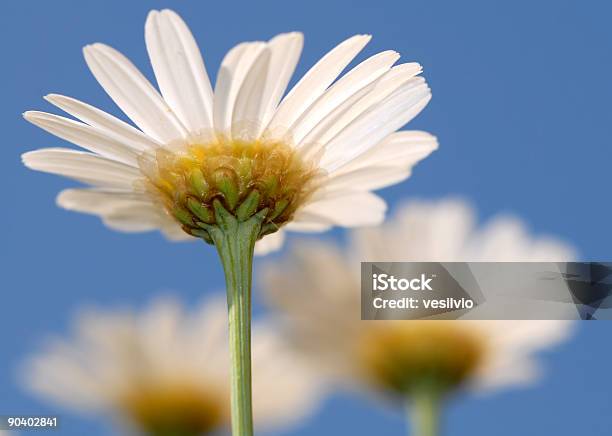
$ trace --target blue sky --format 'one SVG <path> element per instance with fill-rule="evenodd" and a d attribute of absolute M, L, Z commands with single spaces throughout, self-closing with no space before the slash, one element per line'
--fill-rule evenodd
<path fill-rule="evenodd" d="M 2 259 L 0 318 L 0 414 L 55 413 L 56 409 L 21 392 L 13 374 L 23 356 L 35 349 L 48 332 L 65 332 L 70 315 L 83 303 L 141 305 L 157 293 L 177 289 L 189 303 L 222 286 L 224 280 L 213 249 L 202 244 L 169 244 L 159 234 L 125 235 L 105 230 L 95 218 L 63 211 L 53 205 L 58 190 L 75 184 L 61 178 L 29 171 L 20 165 L 19 154 L 38 147 L 63 145 L 59 141 L 22 120 L 21 113 L 29 109 L 51 110 L 41 96 L 51 92 L 68 94 L 115 113 L 119 113 L 87 70 L 80 51 L 83 45 L 101 40 L 122 50 L 151 78 L 143 37 L 144 19 L 149 8 L 173 7 L 187 20 L 199 42 L 212 73 L 229 47 L 243 40 L 266 39 L 281 31 L 299 30 L 305 32 L 305 48 L 296 76 L 300 75 L 334 44 L 355 33 L 372 33 L 374 37 L 363 56 L 385 49 L 397 49 L 405 60 L 420 61 L 434 94 L 431 104 L 410 126 L 437 134 L 441 148 L 418 167 L 409 181 L 381 192 L 393 209 L 403 198 L 459 195 L 474 202 L 483 221 L 499 212 L 516 212 L 534 232 L 558 235 L 575 244 L 584 260 L 609 260 L 612 256 L 608 167 L 612 157 L 612 113 L 610 4 L 598 1 L 401 1 L 311 1 L 305 2 L 206 2 L 188 1 L 8 2 L 4 5 L 0 39 L 4 61 L 0 73 L 3 88 L 0 114 L 4 144 L 0 148 L 0 173 L 3 189 L 0 254 Z M 612 399 L 612 379 L 609 374 L 612 352 L 608 345 L 612 324 L 603 322 L 583 323 L 572 341 L 543 356 L 548 369 L 544 382 L 532 388 L 499 393 L 488 398 L 458 398 L 448 412 L 449 434 L 541 435 L 610 434 L 604 419 Z M 401 410 L 389 411 L 360 399 L 337 396 L 323 405 L 320 413 L 291 434 L 403 434 Z M 65 435 L 106 434 L 99 421 L 90 421 L 62 411 Z M 326 237 L 340 238 L 337 230 Z"/>

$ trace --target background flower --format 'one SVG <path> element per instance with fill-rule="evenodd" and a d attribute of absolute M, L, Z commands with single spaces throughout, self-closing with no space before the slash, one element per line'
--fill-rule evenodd
<path fill-rule="evenodd" d="M 76 411 L 104 413 L 113 417 L 128 428 L 132 427 L 147 434 L 161 434 L 165 431 L 188 435 L 208 433 L 229 426 L 229 360 L 227 340 L 227 310 L 223 301 L 210 301 L 189 312 L 172 298 L 154 300 L 143 312 L 123 311 L 90 311 L 82 313 L 75 326 L 74 338 L 50 340 L 45 348 L 25 363 L 22 372 L 24 384 L 37 394 Z M 278 338 L 272 325 L 263 321 L 253 327 L 254 420 L 258 428 L 282 427 L 292 424 L 307 415 L 316 404 L 320 389 L 317 378 L 294 353 L 288 350 Z"/>
<path fill-rule="evenodd" d="M 352 231 L 350 246 L 345 252 L 330 244 L 313 242 L 297 244 L 281 266 L 268 264 L 260 286 L 267 292 L 271 306 L 278 310 L 286 325 L 290 341 L 334 380 L 351 389 L 367 387 L 386 394 L 413 397 L 425 382 L 442 395 L 467 385 L 480 390 L 504 387 L 531 382 L 541 373 L 534 357 L 537 351 L 548 348 L 566 339 L 572 329 L 569 321 L 387 321 L 365 322 L 360 320 L 360 261 L 568 261 L 574 256 L 572 247 L 555 239 L 530 236 L 521 222 L 515 218 L 502 216 L 481 227 L 477 227 L 470 207 L 460 200 L 445 200 L 436 202 L 415 201 L 402 206 L 393 219 L 378 228 Z"/>

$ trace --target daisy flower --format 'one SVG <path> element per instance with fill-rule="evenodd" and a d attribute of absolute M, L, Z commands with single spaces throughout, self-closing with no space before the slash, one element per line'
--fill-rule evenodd
<path fill-rule="evenodd" d="M 301 52 L 303 39 L 300 33 L 281 34 L 268 41 L 244 42 L 230 50 L 221 63 L 213 90 L 200 50 L 185 23 L 174 11 L 151 11 L 145 25 L 146 45 L 159 88 L 159 92 L 125 56 L 100 42 L 83 48 L 86 61 L 95 78 L 136 127 L 74 98 L 53 94 L 45 98 L 77 120 L 42 112 L 25 112 L 25 119 L 86 151 L 58 148 L 37 150 L 23 154 L 23 163 L 33 169 L 66 176 L 93 187 L 63 191 L 56 200 L 63 208 L 99 215 L 108 226 L 123 231 L 144 231 L 159 229 L 172 239 L 199 238 L 216 246 L 226 274 L 235 387 L 233 406 L 235 410 L 234 432 L 250 435 L 249 339 L 252 256 L 257 240 L 260 253 L 280 246 L 284 229 L 311 232 L 323 231 L 335 225 L 351 227 L 377 224 L 383 219 L 386 203 L 370 191 L 407 179 L 414 165 L 437 148 L 437 139 L 425 132 L 395 132 L 419 113 L 432 96 L 417 63 L 395 64 L 400 56 L 390 49 L 370 57 L 337 78 L 371 39 L 369 35 L 350 36 L 320 59 L 283 98 Z"/>
<path fill-rule="evenodd" d="M 299 231 L 323 231 L 335 225 L 350 227 L 377 224 L 384 218 L 385 202 L 370 192 L 409 177 L 412 167 L 437 147 L 436 139 L 428 133 L 415 131 L 394 133 L 422 110 L 432 96 L 417 63 L 396 64 L 400 55 L 391 49 L 367 58 L 339 79 L 339 75 L 368 43 L 370 35 L 356 35 L 342 42 L 319 60 L 282 99 L 298 61 L 304 40 L 300 32 L 281 34 L 269 40 L 241 43 L 229 51 L 222 62 L 213 91 L 199 48 L 184 21 L 172 10 L 151 11 L 145 25 L 146 45 L 159 88 L 159 92 L 126 57 L 112 47 L 98 43 L 84 47 L 85 62 L 102 87 L 138 128 L 132 126 L 88 104 L 64 95 L 50 94 L 44 98 L 76 119 L 31 110 L 24 114 L 26 120 L 51 133 L 84 149 L 52 148 L 25 153 L 22 160 L 29 168 L 68 177 L 87 184 L 93 188 L 64 190 L 57 198 L 58 205 L 70 210 L 99 215 L 107 226 L 121 231 L 136 232 L 159 229 L 172 239 L 210 238 L 207 226 L 216 224 L 215 202 L 243 220 L 264 211 L 258 239 L 273 232 L 257 246 L 263 252 L 281 244 L 282 228 Z"/>
<path fill-rule="evenodd" d="M 223 302 L 215 300 L 201 305 L 197 310 L 187 311 L 177 301 L 167 298 L 154 300 L 144 311 L 84 311 L 77 320 L 73 337 L 69 339 L 56 338 L 24 364 L 22 378 L 27 387 L 39 396 L 78 412 L 97 413 L 112 417 L 119 426 L 131 434 L 200 436 L 228 428 L 230 423 L 229 360 L 226 313 Z M 315 376 L 294 353 L 283 344 L 270 322 L 255 323 L 254 360 L 255 375 L 253 388 L 256 401 L 254 409 L 255 422 L 262 428 L 278 428 L 294 424 L 309 413 L 317 403 L 319 385 Z"/>
<path fill-rule="evenodd" d="M 556 239 L 530 236 L 519 219 L 507 216 L 499 217 L 482 227 L 477 227 L 470 207 L 457 199 L 436 202 L 412 202 L 401 208 L 395 217 L 379 228 L 353 230 L 349 249 L 345 253 L 336 246 L 319 242 L 297 244 L 284 265 L 268 265 L 264 270 L 262 287 L 266 290 L 269 302 L 279 313 L 286 326 L 291 342 L 334 380 L 408 401 L 413 405 L 416 435 L 435 435 L 437 430 L 437 411 L 442 398 L 462 387 L 483 391 L 532 382 L 540 373 L 534 354 L 567 339 L 572 323 L 563 321 L 360 321 L 360 261 L 423 261 L 568 261 L 575 256 L 572 248 Z"/>

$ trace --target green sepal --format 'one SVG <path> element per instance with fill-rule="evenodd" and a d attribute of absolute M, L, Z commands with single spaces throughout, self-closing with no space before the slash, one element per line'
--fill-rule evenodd
<path fill-rule="evenodd" d="M 189 182 L 192 189 L 195 194 L 202 198 L 206 197 L 209 191 L 210 187 L 204 176 L 202 172 L 199 168 L 194 168 L 189 174 Z"/>
<path fill-rule="evenodd" d="M 223 229 L 232 229 L 237 226 L 237 221 L 235 217 L 229 212 L 227 210 L 219 200 L 215 199 L 213 202 L 213 206 L 215 213 L 216 222 L 216 226 L 210 226 L 214 228 L 218 226 Z"/>
<path fill-rule="evenodd" d="M 235 173 L 231 170 L 224 168 L 219 168 L 212 174 L 217 188 L 223 196 L 229 210 L 234 210 L 239 200 L 239 188 L 236 180 Z"/>
<path fill-rule="evenodd" d="M 209 223 L 214 223 L 214 215 L 212 211 L 207 207 L 198 201 L 188 197 L 187 201 L 187 205 L 190 211 L 198 217 L 202 222 Z"/>
<path fill-rule="evenodd" d="M 267 222 L 266 224 L 262 225 L 260 232 L 260 238 L 266 235 L 274 233 L 279 230 L 280 226 L 273 222 Z"/>
<path fill-rule="evenodd" d="M 175 207 L 172 211 L 173 215 L 183 224 L 187 226 L 193 226 L 194 224 L 193 222 L 191 213 L 187 210 L 181 207 Z"/>
<path fill-rule="evenodd" d="M 247 219 L 254 214 L 259 206 L 261 196 L 258 190 L 252 190 L 249 194 L 236 210 L 236 215 L 239 221 L 243 221 Z"/>
<path fill-rule="evenodd" d="M 285 199 L 278 200 L 275 204 L 274 208 L 271 214 L 267 219 L 271 221 L 274 220 L 282 214 L 286 209 L 290 202 L 288 199 L 284 198 Z"/>
<path fill-rule="evenodd" d="M 202 239 L 207 243 L 211 245 L 215 244 L 210 235 L 206 230 L 194 229 L 190 229 L 190 232 L 193 236 L 198 237 Z"/>

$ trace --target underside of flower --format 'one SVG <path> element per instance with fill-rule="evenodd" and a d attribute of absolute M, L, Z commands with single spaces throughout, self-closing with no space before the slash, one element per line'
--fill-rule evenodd
<path fill-rule="evenodd" d="M 274 232 L 291 219 L 296 211 L 316 188 L 318 176 L 322 173 L 314 165 L 308 164 L 288 145 L 281 141 L 258 140 L 254 141 L 232 140 L 221 138 L 210 142 L 194 143 L 176 149 L 158 148 L 154 156 L 145 156 L 140 159 L 141 170 L 147 177 L 146 186 L 163 204 L 168 213 L 180 222 L 185 232 L 211 242 L 207 229 L 217 224 L 216 205 L 220 205 L 240 221 L 244 221 L 256 214 L 263 215 L 263 220 L 259 238 Z"/>
<path fill-rule="evenodd" d="M 439 391 L 446 392 L 459 386 L 474 374 L 482 363 L 486 353 L 486 341 L 472 329 L 462 327 L 453 321 L 403 321 L 401 322 L 386 322 L 380 326 L 369 329 L 363 334 L 357 346 L 357 354 L 360 366 L 372 383 L 383 389 L 404 395 L 424 385 L 434 386 Z"/>
<path fill-rule="evenodd" d="M 189 385 L 179 386 L 152 386 L 137 390 L 125 396 L 121 401 L 129 419 L 147 434 L 158 436 L 176 435 L 187 436 L 193 436 L 207 434 L 221 425 L 228 419 L 225 404 L 227 399 L 208 393 Z"/>

